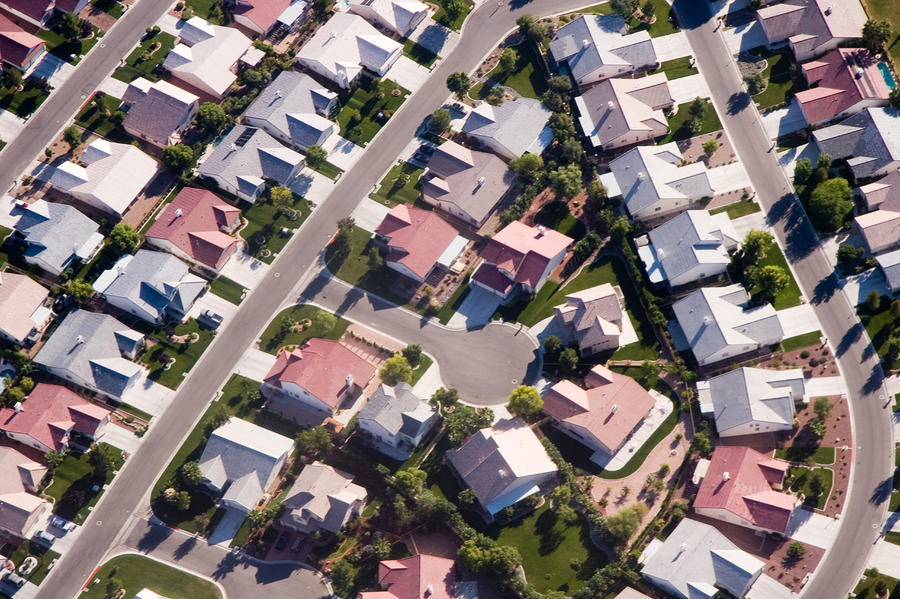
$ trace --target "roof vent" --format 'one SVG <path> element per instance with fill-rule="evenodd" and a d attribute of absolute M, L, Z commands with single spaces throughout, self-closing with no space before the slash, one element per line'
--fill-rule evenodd
<path fill-rule="evenodd" d="M 543 225 L 538 225 L 537 228 L 537 237 L 539 237 L 543 236 L 546 232 L 546 227 Z"/>
<path fill-rule="evenodd" d="M 708 315 L 704 315 L 702 320 L 704 324 L 709 324 L 710 320 L 710 318 Z"/>
<path fill-rule="evenodd" d="M 722 476 L 722 480 L 723 482 L 727 482 L 730 478 L 730 475 L 728 471 L 725 471 Z"/>
<path fill-rule="evenodd" d="M 657 248 L 656 253 L 657 253 L 657 257 L 662 258 L 666 256 L 664 248 L 660 247 L 661 248 Z"/>
<path fill-rule="evenodd" d="M 279 90 L 275 90 L 273 95 L 275 100 L 282 98 L 282 92 L 279 88 Z"/>
<path fill-rule="evenodd" d="M 426 588 L 424 592 L 424 596 L 426 597 L 430 597 L 433 593 L 433 586 L 429 584 Z"/>
<path fill-rule="evenodd" d="M 859 66 L 857 66 L 855 72 L 855 74 L 856 78 L 860 78 L 863 76 L 864 72 L 863 68 Z"/>
<path fill-rule="evenodd" d="M 236 143 L 231 143 L 230 148 L 231 151 L 237 151 L 238 147 Z"/>
<path fill-rule="evenodd" d="M 611 408 L 611 412 L 612 414 L 616 414 L 618 410 L 618 404 L 613 404 Z"/>
<path fill-rule="evenodd" d="M 609 100 L 607 105 L 609 110 L 614 110 L 616 105 L 615 106 L 615 102 L 613 100 Z"/>
<path fill-rule="evenodd" d="M 637 177 L 639 180 L 643 180 L 645 176 L 643 172 L 641 171 L 640 171 L 637 173 Z"/>
<path fill-rule="evenodd" d="M 485 183 L 485 177 L 481 176 L 483 177 L 479 177 L 477 181 L 477 185 L 480 187 L 481 186 Z"/>
<path fill-rule="evenodd" d="M 684 552 L 687 548 L 687 544 L 684 542 L 682 542 L 679 547 L 679 551 L 682 552 Z"/>
<path fill-rule="evenodd" d="M 352 387 L 354 383 L 354 380 L 352 374 L 348 374 L 346 377 L 345 381 L 348 388 Z"/>
<path fill-rule="evenodd" d="M 824 12 L 825 15 L 827 16 L 831 14 L 833 9 L 831 5 L 827 6 Z"/>
<path fill-rule="evenodd" d="M 582 40 L 582 46 L 583 48 L 587 48 L 591 46 L 591 41 L 588 39 L 586 38 Z"/>
<path fill-rule="evenodd" d="M 179 217 L 183 216 L 183 211 L 181 208 L 177 208 L 174 213 L 175 218 L 179 218 Z"/>
<path fill-rule="evenodd" d="M 13 407 L 15 413 L 19 413 L 23 411 L 23 404 L 20 402 L 16 402 Z"/>
<path fill-rule="evenodd" d="M 502 469 L 498 469 L 497 475 L 499 476 L 497 477 L 502 479 L 506 477 L 507 475 L 506 471 L 505 470 L 501 468 Z"/>
<path fill-rule="evenodd" d="M 82 335 L 78 335 L 75 340 L 75 342 L 76 346 L 84 343 L 85 341 L 84 337 Z"/>

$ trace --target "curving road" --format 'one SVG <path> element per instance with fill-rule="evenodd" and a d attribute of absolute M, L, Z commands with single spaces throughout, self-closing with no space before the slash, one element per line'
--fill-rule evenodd
<path fill-rule="evenodd" d="M 837 538 L 801 594 L 812 599 L 846 596 L 861 574 L 886 513 L 893 472 L 893 436 L 890 406 L 883 383 L 883 374 L 875 352 L 851 305 L 838 287 L 838 280 L 819 245 L 817 236 L 777 160 L 773 145 L 762 127 L 757 110 L 744 91 L 741 79 L 730 53 L 709 12 L 709 3 L 701 0 L 676 0 L 674 6 L 712 93 L 712 99 L 731 140 L 752 181 L 773 231 L 783 248 L 804 295 L 808 298 L 833 349 L 848 389 L 855 443 L 852 479 Z"/>

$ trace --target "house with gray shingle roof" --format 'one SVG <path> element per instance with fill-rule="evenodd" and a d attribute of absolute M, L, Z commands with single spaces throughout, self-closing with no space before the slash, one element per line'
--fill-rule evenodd
<path fill-rule="evenodd" d="M 437 420 L 437 410 L 424 400 L 414 394 L 411 386 L 406 383 L 399 383 L 393 387 L 381 384 L 369 399 L 366 405 L 358 414 L 358 424 L 360 429 L 368 434 L 368 438 L 377 450 L 397 460 L 405 460 L 410 456 Z"/>
<path fill-rule="evenodd" d="M 265 189 L 265 180 L 270 179 L 288 188 L 305 165 L 305 158 L 300 154 L 284 146 L 263 130 L 241 125 L 237 125 L 228 133 L 205 161 L 196 169 L 200 175 L 214 180 L 220 188 L 249 202 L 254 203 Z"/>
<path fill-rule="evenodd" d="M 857 180 L 881 176 L 900 167 L 900 113 L 897 109 L 882 107 L 869 107 L 834 125 L 813 131 L 812 137 L 820 153 L 827 153 L 834 159 L 846 159 L 850 168 Z"/>
<path fill-rule="evenodd" d="M 825 53 L 861 37 L 863 26 L 867 19 L 865 11 L 858 0 L 786 0 L 780 3 L 773 3 L 756 11 L 756 19 L 760 26 L 770 47 L 787 42 L 798 62 L 805 61 Z"/>
<path fill-rule="evenodd" d="M 123 102 L 128 110 L 122 125 L 126 132 L 155 146 L 162 148 L 181 142 L 181 133 L 190 126 L 198 110 L 200 100 L 197 96 L 163 80 L 152 82 L 142 77 L 130 83 L 123 97 Z"/>
<path fill-rule="evenodd" d="M 326 89 L 308 75 L 294 71 L 284 71 L 263 90 L 243 115 L 243 124 L 250 126 L 260 128 L 284 144 L 302 151 L 313 145 L 322 145 L 335 131 L 335 123 L 326 117 L 334 110 L 337 102 L 337 94 Z"/>
<path fill-rule="evenodd" d="M 316 461 L 305 466 L 283 501 L 284 511 L 279 521 L 282 526 L 304 533 L 313 533 L 321 531 L 336 534 L 350 520 L 358 515 L 362 509 L 367 495 L 365 488 L 353 483 L 353 476 Z"/>
<path fill-rule="evenodd" d="M 27 262 L 57 276 L 77 262 L 89 262 L 103 245 L 104 237 L 99 231 L 99 225 L 73 207 L 67 205 L 39 200 L 28 205 L 20 219 L 14 227 L 14 237 L 27 245 L 23 256 Z"/>
<path fill-rule="evenodd" d="M 143 335 L 129 328 L 111 316 L 79 309 L 69 313 L 49 339 L 44 344 L 34 359 L 35 363 L 49 373 L 87 389 L 118 400 L 144 376 L 144 369 L 133 361 L 143 344 Z"/>
<path fill-rule="evenodd" d="M 127 254 L 120 258 L 112 268 L 102 273 L 93 285 L 95 291 L 102 295 L 108 303 L 141 319 L 152 324 L 158 324 L 169 318 L 181 320 L 206 288 L 206 281 L 190 272 L 186 264 L 171 254 L 149 250 L 141 249 L 135 255 Z"/>
<path fill-rule="evenodd" d="M 877 264 L 882 271 L 886 279 L 888 288 L 894 294 L 900 293 L 900 250 L 895 250 L 876 257 Z"/>
<path fill-rule="evenodd" d="M 801 369 L 776 370 L 742 367 L 697 383 L 702 413 L 714 415 L 717 433 L 721 437 L 754 434 L 792 429 L 796 402 L 803 401 L 805 388 L 803 373 Z"/>
<path fill-rule="evenodd" d="M 475 139 L 483 146 L 508 160 L 518 157 L 527 152 L 538 155 L 552 142 L 553 134 L 547 124 L 552 113 L 538 100 L 522 97 L 515 100 L 509 100 L 496 107 L 484 101 L 470 112 L 462 128 L 462 132 Z"/>
<path fill-rule="evenodd" d="M 406 37 L 413 32 L 428 14 L 429 6 L 417 0 L 350 0 L 348 8 L 351 13 L 357 14 L 375 25 L 388 30 L 402 37 Z"/>
<path fill-rule="evenodd" d="M 584 87 L 610 77 L 621 76 L 642 69 L 654 67 L 658 64 L 656 53 L 649 33 L 645 29 L 627 35 L 625 21 L 619 15 L 583 15 L 560 28 L 549 46 L 549 53 L 556 65 L 565 64 L 579 87 Z"/>

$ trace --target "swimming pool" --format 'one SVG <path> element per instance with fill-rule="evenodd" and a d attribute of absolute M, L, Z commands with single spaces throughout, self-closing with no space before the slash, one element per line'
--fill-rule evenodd
<path fill-rule="evenodd" d="M 878 62 L 877 66 L 881 73 L 883 78 L 889 89 L 893 89 L 897 86 L 894 78 L 887 64 L 883 62 Z"/>

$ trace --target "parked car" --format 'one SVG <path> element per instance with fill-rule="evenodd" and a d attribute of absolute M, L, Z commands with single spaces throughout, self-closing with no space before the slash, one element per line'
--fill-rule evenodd
<path fill-rule="evenodd" d="M 58 516 L 53 515 L 48 519 L 51 525 L 66 531 L 71 531 L 75 529 L 76 525 L 74 522 L 68 521 Z"/>
<path fill-rule="evenodd" d="M 212 329 L 216 329 L 223 323 L 223 317 L 219 314 L 208 309 L 204 309 L 201 313 L 198 319 L 198 322 Z"/>
<path fill-rule="evenodd" d="M 35 540 L 46 545 L 52 545 L 56 538 L 56 537 L 45 530 L 37 532 L 35 536 Z"/>
<path fill-rule="evenodd" d="M 15 586 L 20 587 L 24 584 L 25 580 L 20 576 L 14 572 L 8 572 L 3 580 L 7 583 Z"/>

